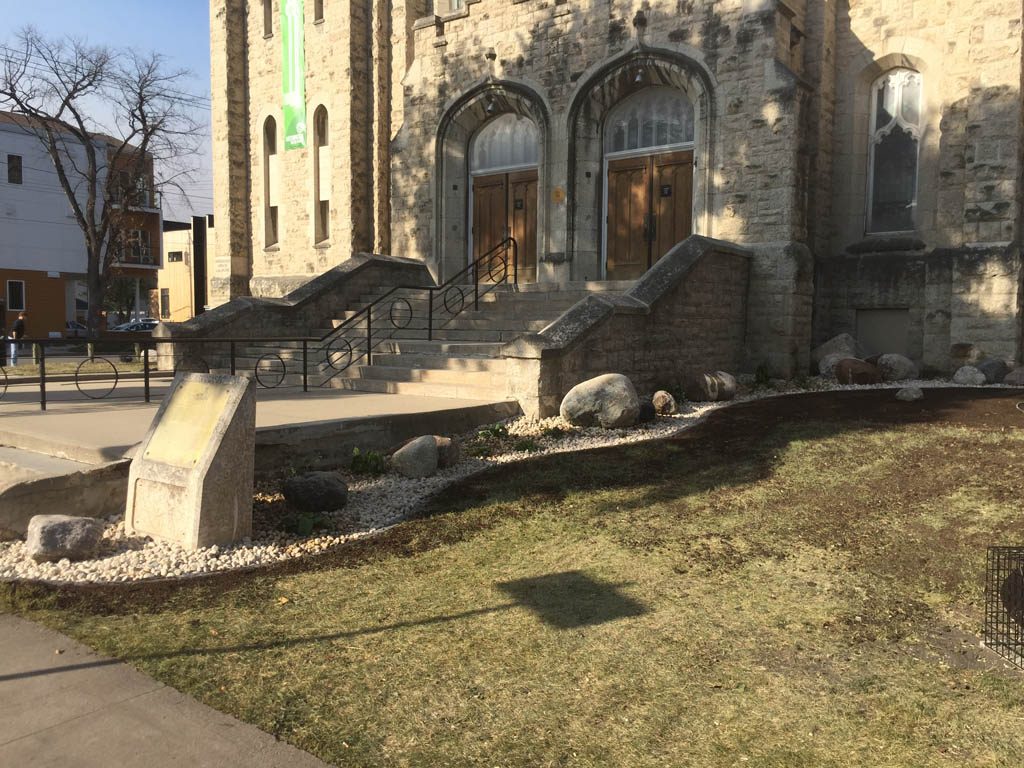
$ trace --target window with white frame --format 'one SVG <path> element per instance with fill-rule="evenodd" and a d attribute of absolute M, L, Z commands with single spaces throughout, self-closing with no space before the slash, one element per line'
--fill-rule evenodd
<path fill-rule="evenodd" d="M 26 310 L 25 293 L 25 283 L 21 280 L 7 280 L 6 287 L 7 311 L 20 311 Z"/>
<path fill-rule="evenodd" d="M 530 118 L 510 113 L 505 113 L 485 123 L 472 140 L 470 166 L 472 173 L 537 166 L 539 155 L 539 131 L 537 125 Z"/>
<path fill-rule="evenodd" d="M 882 233 L 914 231 L 916 222 L 918 172 L 922 117 L 922 78 L 919 72 L 902 68 L 889 71 L 875 82 L 872 88 L 871 121 L 867 221 L 867 233 Z"/>

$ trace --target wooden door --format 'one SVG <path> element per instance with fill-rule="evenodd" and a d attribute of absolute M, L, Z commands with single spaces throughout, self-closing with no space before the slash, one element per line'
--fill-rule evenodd
<path fill-rule="evenodd" d="M 672 247 L 692 233 L 693 151 L 661 154 L 653 157 L 652 216 L 654 227 L 651 258 L 651 265 L 667 254 Z"/>
<path fill-rule="evenodd" d="M 651 165 L 648 156 L 610 161 L 608 165 L 607 220 L 607 265 L 606 276 L 608 280 L 627 280 L 639 278 L 648 268 L 650 247 L 647 234 L 650 210 L 650 191 Z"/>
<path fill-rule="evenodd" d="M 606 258 L 606 280 L 636 280 L 676 244 L 692 233 L 692 207 L 693 151 L 682 151 L 608 161 Z"/>
<path fill-rule="evenodd" d="M 535 169 L 509 174 L 508 186 L 509 191 L 508 210 L 509 228 L 517 243 L 518 263 L 518 279 L 522 282 L 536 282 L 537 276 L 537 207 L 538 173 Z"/>
<path fill-rule="evenodd" d="M 486 176 L 474 177 L 473 182 L 473 261 L 479 258 L 508 236 L 507 209 L 507 173 Z"/>

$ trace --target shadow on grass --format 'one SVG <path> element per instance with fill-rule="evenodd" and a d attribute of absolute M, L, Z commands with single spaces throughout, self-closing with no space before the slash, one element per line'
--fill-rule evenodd
<path fill-rule="evenodd" d="M 648 609 L 641 603 L 619 592 L 620 585 L 604 583 L 577 570 L 494 584 L 496 588 L 512 597 L 512 602 L 450 614 L 345 631 L 227 646 L 192 648 L 153 654 L 127 654 L 118 659 L 101 659 L 88 662 L 0 675 L 0 683 L 21 679 L 115 665 L 124 662 L 152 661 L 196 656 L 260 651 L 362 637 L 413 628 L 428 627 L 501 612 L 521 607 L 533 612 L 541 622 L 559 630 L 575 629 L 643 615 Z"/>

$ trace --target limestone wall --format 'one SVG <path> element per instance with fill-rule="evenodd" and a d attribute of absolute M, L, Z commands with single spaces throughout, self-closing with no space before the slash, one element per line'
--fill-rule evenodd
<path fill-rule="evenodd" d="M 749 287 L 749 254 L 728 244 L 694 236 L 678 245 L 621 298 L 591 295 L 542 332 L 518 339 L 502 350 L 508 364 L 510 396 L 518 400 L 526 415 L 541 417 L 557 414 L 562 397 L 579 382 L 608 372 L 628 375 L 641 393 L 679 386 L 687 376 L 710 370 L 738 371 L 743 362 L 747 320 L 744 300 Z"/>

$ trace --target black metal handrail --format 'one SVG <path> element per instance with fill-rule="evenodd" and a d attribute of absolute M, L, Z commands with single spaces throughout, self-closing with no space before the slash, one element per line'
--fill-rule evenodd
<path fill-rule="evenodd" d="M 515 238 L 507 237 L 446 281 L 436 286 L 396 286 L 357 312 L 321 339 L 317 352 L 326 371 L 332 371 L 319 386 L 324 386 L 358 362 L 372 365 L 374 351 L 400 333 L 408 336 L 416 332 L 424 333 L 427 341 L 433 341 L 435 332 L 449 325 L 466 308 L 468 291 L 471 283 L 474 310 L 478 310 L 480 298 L 495 290 L 500 284 L 518 284 L 518 245 Z"/>

